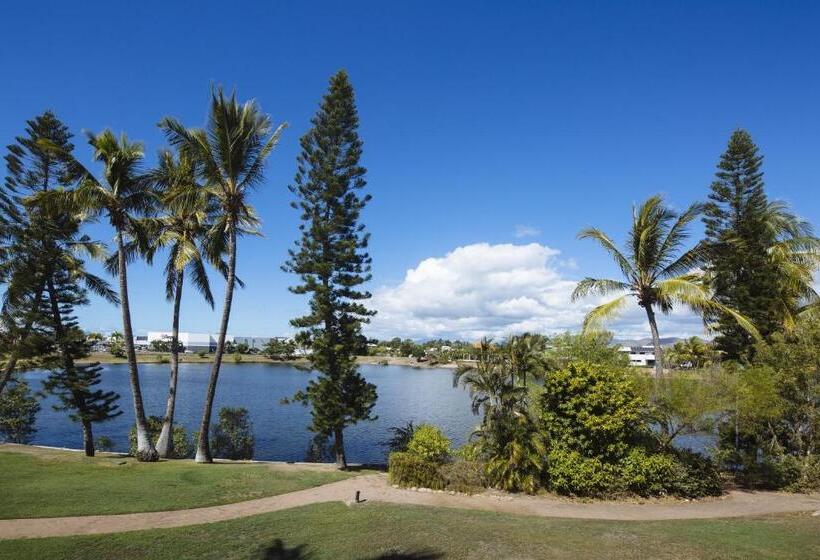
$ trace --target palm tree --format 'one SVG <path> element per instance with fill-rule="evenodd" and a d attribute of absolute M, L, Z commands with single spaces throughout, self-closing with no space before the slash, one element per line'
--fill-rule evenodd
<path fill-rule="evenodd" d="M 510 363 L 510 367 L 514 382 L 518 379 L 525 387 L 529 376 L 536 378 L 543 374 L 546 345 L 546 338 L 541 335 L 530 333 L 511 336 L 503 346 L 506 356 Z"/>
<path fill-rule="evenodd" d="M 249 203 L 250 192 L 263 181 L 265 162 L 277 143 L 286 124 L 273 128 L 270 117 L 262 113 L 255 102 L 237 103 L 235 92 L 227 98 L 220 88 L 212 92 L 207 129 L 186 129 L 177 119 L 164 118 L 159 126 L 165 130 L 170 143 L 197 164 L 201 181 L 207 191 L 217 202 L 219 211 L 209 232 L 208 244 L 212 252 L 227 255 L 226 287 L 216 352 L 210 376 L 198 438 L 196 462 L 212 462 L 209 441 L 209 432 L 213 403 L 224 351 L 236 277 L 237 237 L 243 234 L 257 233 L 259 221 L 253 208 Z"/>
<path fill-rule="evenodd" d="M 98 179 L 78 163 L 74 162 L 75 172 L 82 179 L 75 193 L 77 203 L 91 215 L 104 214 L 115 231 L 117 247 L 116 262 L 123 327 L 123 334 L 135 411 L 137 438 L 137 459 L 141 461 L 157 461 L 158 455 L 150 439 L 140 386 L 128 295 L 127 262 L 136 256 L 135 249 L 147 249 L 147 235 L 144 223 L 138 218 L 152 213 L 155 207 L 156 197 L 151 189 L 147 175 L 141 172 L 140 165 L 143 158 L 143 149 L 140 143 L 130 142 L 124 134 L 118 139 L 110 130 L 105 130 L 98 135 L 88 133 L 89 143 L 93 149 L 93 159 L 103 164 L 102 178 Z"/>
<path fill-rule="evenodd" d="M 153 174 L 156 184 L 162 191 L 161 201 L 167 213 L 159 219 L 160 232 L 156 243 L 157 247 L 165 246 L 169 248 L 165 269 L 167 299 L 173 302 L 171 349 L 171 367 L 168 396 L 163 424 L 156 445 L 160 457 L 167 458 L 173 454 L 173 423 L 178 381 L 179 359 L 179 331 L 180 309 L 186 270 L 190 276 L 194 286 L 202 295 L 207 303 L 213 308 L 214 302 L 204 261 L 213 256 L 204 254 L 203 242 L 207 237 L 216 210 L 214 200 L 196 180 L 196 166 L 191 159 L 181 153 L 177 159 L 170 151 L 164 150 L 159 154 L 159 165 Z M 225 265 L 216 259 L 210 259 L 218 261 L 217 267 L 221 269 Z"/>
<path fill-rule="evenodd" d="M 780 305 L 786 331 L 793 331 L 800 315 L 809 313 L 820 304 L 820 297 L 814 287 L 814 273 L 820 266 L 820 240 L 815 236 L 811 224 L 797 217 L 789 210 L 787 205 L 779 200 L 768 203 L 765 214 L 765 221 L 775 241 L 768 249 L 769 256 L 775 266 L 782 284 L 780 291 Z"/>
<path fill-rule="evenodd" d="M 639 306 L 645 310 L 649 324 L 655 353 L 655 376 L 663 375 L 663 357 L 655 314 L 655 308 L 667 315 L 677 303 L 683 305 L 702 315 L 708 312 L 721 312 L 734 318 L 739 325 L 755 337 L 759 338 L 756 329 L 743 315 L 713 300 L 699 267 L 707 257 L 707 250 L 703 242 L 680 254 L 688 235 L 688 225 L 702 212 L 702 205 L 694 204 L 679 214 L 665 206 L 661 196 L 653 196 L 633 210 L 632 225 L 624 253 L 618 249 L 610 237 L 597 228 L 587 228 L 578 234 L 579 239 L 592 239 L 598 242 L 616 262 L 623 276 L 624 280 L 585 278 L 579 282 L 572 294 L 572 301 L 591 295 L 622 294 L 613 300 L 593 308 L 585 317 L 583 326 L 584 332 L 621 313 L 630 298 L 636 299 Z"/>
<path fill-rule="evenodd" d="M 473 364 L 459 366 L 453 375 L 453 387 L 460 385 L 468 390 L 471 398 L 471 409 L 474 415 L 483 414 L 483 424 L 490 424 L 493 420 L 514 410 L 521 402 L 527 391 L 525 387 L 515 384 L 514 376 L 516 372 L 511 366 L 510 361 L 503 356 L 503 352 L 494 346 L 489 339 L 483 339 L 480 344 L 477 361 Z"/>

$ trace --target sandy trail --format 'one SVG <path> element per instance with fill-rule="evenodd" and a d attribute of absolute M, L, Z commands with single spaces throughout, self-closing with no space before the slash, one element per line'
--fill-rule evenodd
<path fill-rule="evenodd" d="M 33 538 L 99 534 L 178 527 L 223 521 L 283 510 L 310 504 L 341 501 L 352 502 L 356 491 L 360 491 L 363 503 L 352 507 L 366 507 L 366 503 L 373 502 L 467 509 L 531 516 L 634 521 L 734 517 L 820 510 L 820 494 L 806 495 L 771 492 L 752 492 L 732 491 L 722 498 L 687 502 L 656 502 L 644 503 L 600 502 L 583 503 L 547 497 L 514 495 L 492 492 L 471 496 L 445 493 L 423 492 L 394 488 L 388 484 L 386 474 L 366 475 L 291 493 L 224 505 L 175 511 L 152 512 L 98 516 L 0 520 L 0 539 Z"/>

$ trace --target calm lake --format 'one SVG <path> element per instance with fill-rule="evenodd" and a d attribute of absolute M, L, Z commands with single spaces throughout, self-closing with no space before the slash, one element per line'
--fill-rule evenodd
<path fill-rule="evenodd" d="M 469 396 L 465 390 L 452 387 L 452 369 L 420 369 L 408 367 L 363 365 L 359 371 L 378 388 L 377 420 L 361 423 L 346 430 L 345 441 L 349 462 L 385 462 L 387 449 L 379 444 L 390 437 L 389 427 L 405 425 L 409 421 L 416 423 L 428 422 L 439 426 L 457 446 L 464 443 L 480 419 L 471 414 Z M 313 434 L 307 430 L 310 419 L 310 409 L 300 404 L 280 405 L 280 399 L 292 397 L 314 375 L 283 364 L 222 364 L 213 417 L 222 406 L 244 406 L 249 410 L 256 438 L 255 458 L 265 460 L 303 461 Z M 95 436 L 107 435 L 115 442 L 117 451 L 128 451 L 128 435 L 134 416 L 126 364 L 108 364 L 103 367 L 101 389 L 117 391 L 121 395 L 120 407 L 125 413 L 110 421 L 95 426 Z M 198 429 L 211 364 L 181 364 L 175 420 L 191 432 Z M 82 448 L 81 429 L 69 419 L 67 413 L 53 411 L 53 396 L 42 401 L 33 443 L 59 447 Z M 166 403 L 169 366 L 165 364 L 139 364 L 141 383 L 147 414 L 163 416 Z M 30 372 L 25 376 L 33 390 L 39 390 L 47 372 Z"/>
<path fill-rule="evenodd" d="M 452 369 L 423 369 L 401 366 L 361 365 L 360 370 L 366 378 L 377 386 L 378 396 L 375 412 L 379 419 L 345 429 L 345 441 L 349 462 L 380 463 L 386 461 L 387 449 L 381 444 L 391 436 L 388 428 L 408 423 L 431 423 L 441 428 L 456 446 L 463 444 L 481 419 L 471 414 L 468 391 L 452 387 Z M 310 421 L 310 409 L 298 403 L 284 405 L 279 402 L 303 389 L 314 374 L 283 364 L 223 364 L 216 396 L 214 420 L 221 406 L 244 406 L 249 410 L 256 438 L 255 459 L 267 460 L 304 461 L 312 436 L 307 427 Z M 126 364 L 109 364 L 104 366 L 100 388 L 117 391 L 121 396 L 120 407 L 125 413 L 110 421 L 95 426 L 95 436 L 107 435 L 114 441 L 116 451 L 128 451 L 128 431 L 135 421 Z M 211 364 L 181 364 L 175 420 L 192 433 L 198 429 Z M 81 429 L 69 420 L 67 413 L 53 410 L 54 397 L 48 397 L 42 402 L 37 421 L 37 433 L 32 443 L 59 447 L 82 448 Z M 147 414 L 163 416 L 166 401 L 169 369 L 168 364 L 140 364 L 141 385 Z M 706 452 L 715 438 L 707 435 L 679 437 L 676 444 Z M 33 390 L 39 390 L 47 372 L 30 372 L 25 375 Z"/>

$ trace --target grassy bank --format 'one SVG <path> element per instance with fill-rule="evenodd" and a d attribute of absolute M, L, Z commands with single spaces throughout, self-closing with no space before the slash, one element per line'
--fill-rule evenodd
<path fill-rule="evenodd" d="M 545 519 L 457 510 L 366 503 L 351 508 L 339 503 L 315 505 L 231 521 L 184 528 L 88 537 L 57 538 L 0 542 L 0 557 L 20 559 L 84 559 L 88 558 L 147 559 L 209 559 L 412 560 L 506 558 L 529 559 L 574 558 L 740 559 L 745 558 L 796 559 L 820 557 L 820 522 L 807 515 L 782 516 L 748 519 L 704 520 L 649 522 L 613 522 L 561 519 Z"/>
<path fill-rule="evenodd" d="M 171 510 L 222 504 L 285 493 L 336 481 L 354 475 L 322 467 L 277 466 L 264 464 L 220 463 L 212 465 L 197 465 L 191 460 L 164 461 L 157 464 L 141 464 L 132 459 L 109 456 L 86 458 L 80 453 L 27 448 L 22 452 L 17 446 L 0 446 L 0 518 L 46 517 L 57 516 L 103 514 Z"/>

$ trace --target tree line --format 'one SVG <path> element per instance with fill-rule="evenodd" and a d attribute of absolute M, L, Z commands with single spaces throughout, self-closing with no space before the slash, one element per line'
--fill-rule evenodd
<path fill-rule="evenodd" d="M 100 379 L 100 364 L 78 364 L 91 349 L 74 316 L 76 306 L 87 305 L 89 292 L 120 306 L 122 325 L 122 350 L 127 360 L 135 420 L 135 456 L 142 462 L 173 456 L 174 413 L 178 389 L 180 307 L 185 285 L 190 284 L 210 307 L 216 306 L 208 275 L 215 271 L 226 280 L 218 338 L 196 444 L 196 462 L 213 462 L 209 437 L 212 411 L 224 354 L 235 288 L 244 286 L 238 274 L 239 239 L 260 233 L 260 221 L 252 202 L 252 194 L 265 183 L 265 167 L 287 125 L 274 123 L 253 100 L 243 103 L 217 86 L 212 89 L 205 127 L 189 127 L 170 116 L 158 122 L 170 146 L 159 151 L 156 166 L 147 168 L 142 144 L 108 130 L 87 134 L 94 166 L 87 167 L 74 154 L 73 135 L 51 110 L 28 121 L 24 133 L 8 146 L 6 179 L 0 192 L 0 281 L 5 289 L 0 314 L 1 365 L 0 398 L 10 385 L 20 399 L 27 387 L 14 373 L 39 366 L 51 372 L 42 389 L 59 397 L 60 404 L 82 425 L 85 453 L 94 455 L 93 425 L 121 414 L 117 394 L 96 389 Z M 366 183 L 366 169 L 359 164 L 362 151 L 354 92 L 345 70 L 334 75 L 306 134 L 302 138 L 290 204 L 300 212 L 299 237 L 283 268 L 300 278 L 292 292 L 310 296 L 309 314 L 291 321 L 312 349 L 308 359 L 320 375 L 298 397 L 312 406 L 312 430 L 333 440 L 338 465 L 346 466 L 342 431 L 347 425 L 369 418 L 376 399 L 375 387 L 358 374 L 353 353 L 360 343 L 362 326 L 373 313 L 362 303 L 371 295 L 360 287 L 370 279 L 371 261 L 367 251 L 369 236 L 359 218 L 371 195 L 360 194 Z M 166 297 L 172 305 L 171 359 L 167 402 L 159 436 L 152 440 L 145 412 L 135 349 L 129 294 L 128 266 L 138 258 L 150 263 L 162 252 Z M 115 233 L 113 249 L 89 237 L 83 226 L 104 219 Z M 88 259 L 99 260 L 117 281 L 117 290 L 86 268 Z"/>

